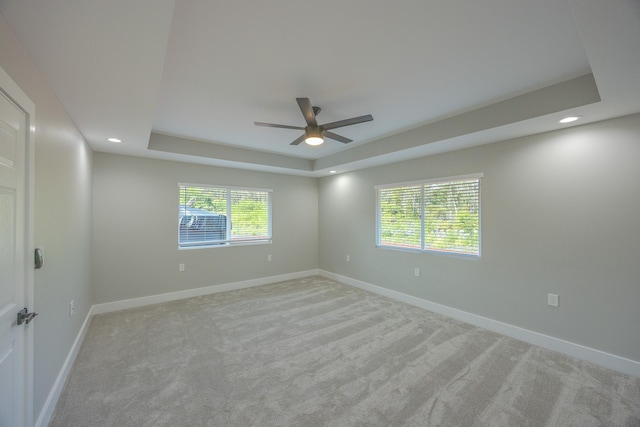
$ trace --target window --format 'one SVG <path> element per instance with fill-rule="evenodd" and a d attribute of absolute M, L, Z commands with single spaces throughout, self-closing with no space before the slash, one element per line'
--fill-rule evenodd
<path fill-rule="evenodd" d="M 256 243 L 270 243 L 272 238 L 271 227 L 271 190 L 239 188 L 218 186 L 206 186 L 187 184 L 179 184 L 178 225 L 178 242 L 180 248 L 210 246 Z"/>
<path fill-rule="evenodd" d="M 377 200 L 377 246 L 411 250 L 428 251 L 480 256 L 480 180 L 482 173 L 459 177 L 381 186 L 376 186 Z"/>

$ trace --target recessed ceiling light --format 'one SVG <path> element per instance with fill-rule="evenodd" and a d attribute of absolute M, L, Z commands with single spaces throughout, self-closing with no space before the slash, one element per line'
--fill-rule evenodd
<path fill-rule="evenodd" d="M 579 120 L 582 116 L 577 115 L 575 116 L 569 116 L 562 119 L 559 122 L 564 124 L 573 122 Z"/>
<path fill-rule="evenodd" d="M 334 170 L 332 170 L 328 172 L 331 174 L 334 174 L 338 172 Z"/>
<path fill-rule="evenodd" d="M 122 140 L 117 138 L 111 137 L 107 139 L 110 142 L 117 143 L 121 143 L 122 141 Z"/>

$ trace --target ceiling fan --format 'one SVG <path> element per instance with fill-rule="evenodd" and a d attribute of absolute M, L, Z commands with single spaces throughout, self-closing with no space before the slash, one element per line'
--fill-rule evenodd
<path fill-rule="evenodd" d="M 310 145 L 321 145 L 324 141 L 324 137 L 330 138 L 346 144 L 353 141 L 351 139 L 341 136 L 329 130 L 374 120 L 371 114 L 366 115 L 319 125 L 316 119 L 322 108 L 316 106 L 312 106 L 309 98 L 296 98 L 298 104 L 307 124 L 306 127 L 293 126 L 258 122 L 254 122 L 254 125 L 260 126 L 300 130 L 304 130 L 305 133 L 292 142 L 290 145 L 298 145 L 304 141 Z"/>

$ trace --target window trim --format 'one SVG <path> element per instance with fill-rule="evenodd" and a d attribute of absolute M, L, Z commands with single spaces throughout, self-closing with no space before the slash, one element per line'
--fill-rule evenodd
<path fill-rule="evenodd" d="M 468 259 L 480 259 L 482 254 L 482 227 L 481 214 L 482 210 L 481 195 L 482 190 L 481 179 L 485 176 L 482 172 L 469 174 L 452 176 L 413 181 L 375 185 L 374 187 L 376 195 L 375 220 L 375 246 L 382 249 L 394 250 L 415 253 L 425 253 L 453 257 L 458 257 Z M 431 249 L 425 249 L 425 238 L 424 234 L 425 230 L 424 212 L 425 208 L 425 185 L 441 183 L 450 183 L 458 181 L 475 180 L 476 178 L 479 182 L 478 193 L 478 253 L 474 254 L 443 250 Z M 381 227 L 380 190 L 411 186 L 421 186 L 421 197 L 420 248 L 414 248 L 381 244 Z"/>
<path fill-rule="evenodd" d="M 229 219 L 231 216 L 231 191 L 251 191 L 268 193 L 267 198 L 267 214 L 268 234 L 267 238 L 259 239 L 239 239 L 235 241 L 229 240 L 219 243 L 200 244 L 196 243 L 190 244 L 180 244 L 180 214 L 178 214 L 178 223 L 177 238 L 179 250 L 188 250 L 210 248 L 219 248 L 241 246 L 254 245 L 271 244 L 273 239 L 272 216 L 272 199 L 273 189 L 253 187 L 195 183 L 178 182 L 178 210 L 181 205 L 181 189 L 185 187 L 219 189 L 223 189 L 227 190 L 227 197 L 226 201 L 227 205 L 226 211 Z M 232 224 L 230 220 L 227 223 L 227 227 L 226 231 L 230 236 Z"/>

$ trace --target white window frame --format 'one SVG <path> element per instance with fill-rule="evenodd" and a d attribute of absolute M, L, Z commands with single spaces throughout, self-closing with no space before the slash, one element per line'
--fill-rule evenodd
<path fill-rule="evenodd" d="M 437 178 L 415 181 L 378 185 L 375 186 L 376 198 L 376 224 L 375 228 L 376 234 L 375 238 L 376 247 L 387 249 L 411 252 L 438 254 L 467 258 L 478 259 L 481 257 L 482 244 L 481 222 L 481 179 L 484 177 L 483 172 L 463 175 Z M 478 180 L 478 253 L 468 253 L 451 250 L 425 248 L 425 214 L 425 186 L 431 184 L 446 184 L 461 181 L 469 181 L 472 180 Z M 410 187 L 412 186 L 421 186 L 420 231 L 420 248 L 405 247 L 397 245 L 382 244 L 381 237 L 381 224 L 382 218 L 380 194 L 381 190 L 405 187 Z"/>
<path fill-rule="evenodd" d="M 272 244 L 272 189 L 209 184 L 185 183 L 178 183 L 178 208 L 177 233 L 178 249 L 181 250 L 209 248 L 215 248 L 246 245 Z M 182 206 L 182 189 L 186 187 L 206 189 L 226 190 L 226 240 L 211 242 L 200 241 L 190 242 L 180 242 L 180 225 L 181 219 L 180 210 Z M 233 191 L 243 191 L 267 193 L 267 224 L 268 228 L 266 237 L 254 238 L 247 237 L 245 238 L 233 239 L 232 234 L 232 229 L 233 225 L 231 220 L 232 212 L 232 200 L 231 195 Z"/>

